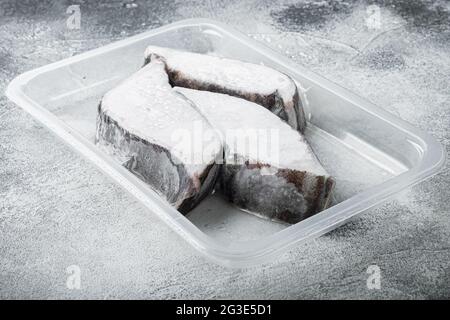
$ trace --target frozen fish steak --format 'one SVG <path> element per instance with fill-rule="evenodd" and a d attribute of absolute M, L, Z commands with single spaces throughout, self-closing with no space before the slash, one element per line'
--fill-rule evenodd
<path fill-rule="evenodd" d="M 155 59 L 116 87 L 105 94 L 98 107 L 96 143 L 119 160 L 131 171 L 151 186 L 171 204 L 181 212 L 185 214 L 197 204 L 212 189 L 219 170 L 215 160 L 223 154 L 220 138 L 211 134 L 208 139 L 194 134 L 194 130 L 206 130 L 211 127 L 202 115 L 182 96 L 174 91 L 169 83 L 164 63 Z"/>
<path fill-rule="evenodd" d="M 227 94 L 245 99 L 263 106 L 287 122 L 293 128 L 303 132 L 306 125 L 305 116 L 296 84 L 290 77 L 269 67 L 235 60 L 153 46 L 148 46 L 145 55 L 146 64 L 154 58 L 160 58 L 165 61 L 170 83 L 174 86 Z"/>
<path fill-rule="evenodd" d="M 303 136 L 282 121 L 267 110 L 254 103 L 228 95 L 177 87 L 176 90 L 191 100 L 216 129 L 221 133 L 225 151 L 224 165 L 221 170 L 220 182 L 220 189 L 230 201 L 245 210 L 270 219 L 291 223 L 295 223 L 323 210 L 327 207 L 335 181 L 324 169 Z"/>

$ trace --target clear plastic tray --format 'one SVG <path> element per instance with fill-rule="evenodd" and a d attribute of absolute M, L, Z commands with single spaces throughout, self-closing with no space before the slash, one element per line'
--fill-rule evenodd
<path fill-rule="evenodd" d="M 269 48 L 218 22 L 202 19 L 192 19 L 178 22 L 24 73 L 12 81 L 7 89 L 7 96 L 41 122 L 146 206 L 148 210 L 156 214 L 199 251 L 217 263 L 232 267 L 246 266 L 270 261 L 287 249 L 302 242 L 319 236 L 339 226 L 357 214 L 385 200 L 397 192 L 434 174 L 443 166 L 445 157 L 442 147 L 432 137 L 341 87 L 299 66 Z M 304 87 L 309 88 L 307 92 L 309 125 L 306 136 L 325 167 L 337 180 L 334 206 L 297 224 L 289 226 L 266 221 L 245 213 L 229 205 L 217 195 L 210 196 L 186 218 L 163 200 L 147 185 L 94 146 L 95 120 L 99 100 L 105 92 L 143 65 L 143 50 L 150 44 L 170 47 L 196 52 L 213 54 L 268 65 L 291 76 Z"/>

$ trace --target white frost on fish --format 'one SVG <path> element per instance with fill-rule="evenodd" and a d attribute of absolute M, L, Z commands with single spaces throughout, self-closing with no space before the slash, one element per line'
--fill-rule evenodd
<path fill-rule="evenodd" d="M 276 220 L 294 223 L 304 219 L 326 208 L 335 182 L 326 172 L 314 154 L 304 137 L 270 112 L 256 104 L 242 99 L 222 94 L 177 87 L 175 89 L 194 103 L 198 109 L 221 134 L 226 152 L 225 164 L 221 171 L 220 187 L 230 200 L 245 210 Z M 258 143 L 266 143 L 272 147 L 263 152 L 258 148 L 252 148 L 251 139 L 256 135 Z M 270 131 L 276 131 L 278 141 L 267 141 Z"/>
<path fill-rule="evenodd" d="M 180 51 L 168 48 L 149 46 L 144 53 L 147 64 L 152 58 L 161 59 L 165 61 L 170 81 L 173 86 L 177 86 L 232 95 L 260 104 L 287 122 L 295 129 L 303 132 L 306 125 L 304 111 L 299 96 L 296 84 L 289 76 L 271 68 L 261 65 L 230 59 L 195 53 Z"/>
<path fill-rule="evenodd" d="M 213 134 L 206 139 L 204 135 L 195 135 L 195 129 L 214 131 L 203 116 L 193 108 L 191 103 L 175 92 L 170 85 L 164 63 L 155 59 L 116 87 L 105 94 L 99 106 L 97 125 L 96 142 L 117 155 L 117 159 L 126 159 L 125 166 L 149 184 L 172 204 L 181 211 L 187 212 L 210 190 L 218 172 L 218 168 L 215 160 L 223 154 L 220 138 Z"/>

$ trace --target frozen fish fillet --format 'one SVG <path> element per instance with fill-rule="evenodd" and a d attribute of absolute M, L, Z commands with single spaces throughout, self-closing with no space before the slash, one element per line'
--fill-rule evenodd
<path fill-rule="evenodd" d="M 145 60 L 147 64 L 154 58 L 161 59 L 165 61 L 170 83 L 174 86 L 227 94 L 245 99 L 265 107 L 285 121 L 293 128 L 303 132 L 306 125 L 305 116 L 296 84 L 290 77 L 269 67 L 235 60 L 159 47 L 148 46 L 145 53 Z"/>
<path fill-rule="evenodd" d="M 104 95 L 98 108 L 96 143 L 122 162 L 125 166 L 153 188 L 182 213 L 188 212 L 213 188 L 219 169 L 215 158 L 222 157 L 223 151 L 219 137 L 211 134 L 207 140 L 204 135 L 199 137 L 193 131 L 211 129 L 210 125 L 198 111 L 183 97 L 171 88 L 164 63 L 155 58 L 147 65 Z"/>
<path fill-rule="evenodd" d="M 233 203 L 245 210 L 270 219 L 291 223 L 295 223 L 323 210 L 327 207 L 335 181 L 324 169 L 312 151 L 304 137 L 267 110 L 251 102 L 224 94 L 214 93 L 177 87 L 175 89 L 194 103 L 199 110 L 220 133 L 225 150 L 225 157 L 219 180 L 220 189 L 228 198 Z"/>

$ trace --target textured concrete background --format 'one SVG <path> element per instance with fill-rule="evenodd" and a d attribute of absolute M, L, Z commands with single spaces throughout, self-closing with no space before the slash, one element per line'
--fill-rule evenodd
<path fill-rule="evenodd" d="M 210 263 L 202 258 L 177 235 L 89 164 L 64 145 L 28 115 L 1 95 L 0 100 L 0 298 L 450 298 L 450 224 L 448 202 L 450 195 L 449 166 L 436 176 L 406 191 L 381 207 L 366 212 L 347 225 L 306 245 L 301 245 L 271 264 L 243 270 L 228 270 Z M 253 36 L 289 56 L 297 62 L 366 97 L 382 107 L 432 134 L 449 149 L 450 128 L 450 6 L 448 1 L 403 0 L 351 1 L 262 1 L 135 1 L 34 1 L 0 1 L 0 92 L 4 91 L 8 82 L 19 73 L 173 21 L 194 17 L 208 17 L 222 21 Z M 71 4 L 81 4 L 81 30 L 66 29 L 66 9 Z M 66 267 L 77 264 L 81 269 L 81 290 L 69 290 L 66 286 Z M 367 290 L 367 266 L 375 264 L 381 268 L 381 290 Z M 372 11 L 366 8 L 374 2 L 380 9 L 381 24 L 373 30 L 366 23 Z"/>

